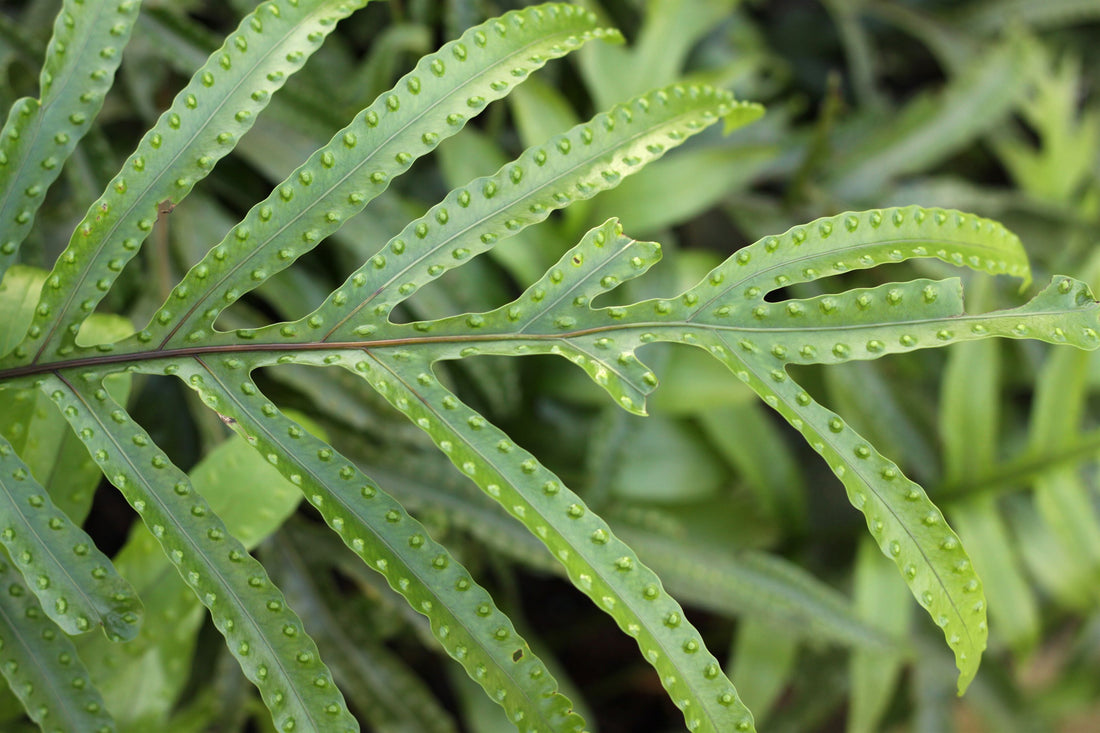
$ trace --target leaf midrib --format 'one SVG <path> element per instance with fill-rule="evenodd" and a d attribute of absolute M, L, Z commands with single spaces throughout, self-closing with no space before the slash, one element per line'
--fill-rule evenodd
<path fill-rule="evenodd" d="M 417 347 L 437 344 L 520 341 L 560 341 L 566 343 L 583 336 L 632 330 L 683 328 L 707 331 L 759 333 L 789 333 L 882 328 L 891 326 L 922 325 L 945 322 L 958 323 L 978 322 L 1011 314 L 1010 310 L 981 314 L 968 314 L 936 318 L 865 324 L 851 324 L 827 327 L 774 328 L 755 328 L 739 325 L 694 324 L 687 321 L 652 321 L 591 327 L 553 334 L 527 334 L 506 332 L 494 334 L 453 334 L 441 336 L 413 336 L 345 342 L 285 342 L 216 344 L 165 350 L 96 355 L 56 361 L 36 363 L 0 370 L 0 389 L 4 388 L 4 381 L 31 376 L 56 374 L 78 368 L 120 366 L 164 359 L 200 357 L 205 354 L 293 353 L 315 351 L 363 351 L 404 346 Z M 1042 310 L 1018 314 L 1025 317 L 1064 316 L 1066 312 Z M 1027 334 L 1020 338 L 1034 336 Z"/>

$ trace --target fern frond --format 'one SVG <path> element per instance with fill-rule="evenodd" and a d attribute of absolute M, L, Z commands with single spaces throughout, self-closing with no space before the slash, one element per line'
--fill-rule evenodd
<path fill-rule="evenodd" d="M 661 257 L 658 244 L 628 239 L 614 219 L 592 230 L 512 302 L 490 311 L 398 324 L 390 316 L 418 290 L 557 210 L 606 190 L 723 117 L 728 129 L 756 120 L 763 110 L 709 87 L 674 85 L 639 96 L 526 151 L 496 173 L 459 187 L 387 242 L 311 313 L 296 321 L 225 332 L 215 326 L 224 310 L 343 227 L 411 165 L 537 68 L 595 38 L 618 39 L 587 11 L 557 3 L 514 11 L 478 26 L 426 58 L 283 181 L 193 267 L 146 326 L 120 343 L 94 331 L 91 316 L 151 231 L 161 205 L 178 203 L 232 149 L 277 92 L 339 21 L 368 0 L 273 0 L 257 8 L 195 74 L 90 209 L 32 303 L 37 276 L 10 271 L 2 283 L 13 288 L 0 333 L 0 387 L 15 392 L 36 388 L 52 401 L 101 470 L 134 508 L 216 626 L 281 729 L 356 730 L 357 724 L 300 619 L 219 513 L 105 386 L 105 380 L 136 373 L 177 377 L 308 500 L 362 563 L 381 574 L 412 610 L 428 618 L 433 636 L 522 731 L 579 731 L 585 726 L 543 662 L 458 559 L 352 461 L 280 410 L 253 379 L 253 371 L 285 365 L 338 366 L 372 388 L 433 441 L 462 475 L 540 542 L 578 588 L 632 637 L 694 732 L 751 731 L 753 718 L 683 609 L 633 549 L 551 470 L 449 390 L 435 371 L 437 362 L 483 355 L 556 354 L 580 366 L 622 408 L 641 415 L 659 379 L 635 354 L 639 346 L 662 341 L 696 346 L 715 358 L 796 428 L 839 477 L 878 545 L 947 638 L 966 689 L 986 644 L 986 597 L 966 551 L 926 493 L 836 414 L 814 400 L 788 373 L 790 365 L 831 364 L 997 336 L 1097 348 L 1100 306 L 1085 285 L 1061 276 L 1020 307 L 989 313 L 965 313 L 961 280 L 918 280 L 807 298 L 767 299 L 775 290 L 851 271 L 921 257 L 1031 281 L 1020 241 L 998 224 L 958 212 L 914 207 L 844 214 L 813 222 L 743 248 L 682 294 L 620 306 L 594 307 L 596 300 L 646 271 Z M 57 697 L 71 659 L 28 673 L 24 661 L 62 648 L 25 640 L 102 622 L 116 636 L 126 636 L 135 602 L 98 553 L 70 563 L 66 546 L 90 544 L 50 503 L 16 442 L 0 444 L 0 537 L 35 592 L 0 601 L 5 650 L 19 666 L 4 670 L 15 688 L 38 685 L 44 696 L 22 695 L 35 714 L 71 719 L 73 729 L 107 727 L 98 693 L 88 689 L 82 714 Z M 95 61 L 93 84 L 67 83 L 80 71 L 67 60 L 44 71 L 42 103 L 23 102 L 5 129 L 0 194 L 34 202 L 53 176 L 32 170 L 45 149 L 35 136 L 89 94 L 83 126 L 114 66 Z M 914 150 L 931 133 L 894 137 L 835 175 L 841 188 L 881 180 L 947 150 L 974 127 L 956 116 L 986 98 L 1003 109 L 1014 94 L 1013 60 L 1001 53 L 978 70 L 985 96 L 967 97 L 974 79 L 957 86 L 948 104 L 932 108 L 937 148 Z M 893 638 L 859 623 L 838 600 L 779 563 L 751 556 L 684 581 L 689 597 L 711 578 L 766 587 L 773 580 L 780 625 L 802 622 L 781 606 L 807 601 L 825 634 L 857 646 L 896 648 Z M 124 553 L 163 626 L 174 589 L 158 567 Z M 668 538 L 634 537 L 663 573 L 707 557 L 667 550 Z M 105 16 L 78 31 L 106 59 Z M 17 226 L 0 238 L 0 268 L 10 261 L 25 231 Z M 739 603 L 735 589 L 715 594 L 725 611 Z M 65 583 L 65 572 L 83 569 L 96 581 Z M 238 528 L 251 543 L 273 529 Z M 24 339 L 7 332 L 30 321 Z M 6 564 L 13 589 L 25 587 Z"/>

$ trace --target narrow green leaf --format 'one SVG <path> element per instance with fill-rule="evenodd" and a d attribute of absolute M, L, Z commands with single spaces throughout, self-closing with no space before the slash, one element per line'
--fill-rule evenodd
<path fill-rule="evenodd" d="M 685 422 L 659 416 L 640 421 L 615 409 L 615 416 L 633 420 L 625 430 L 620 432 L 613 445 L 615 452 L 604 456 L 607 460 L 600 463 L 607 468 L 598 489 L 627 502 L 681 503 L 702 500 L 718 493 L 726 487 L 727 471 L 725 465 L 705 443 L 694 428 Z"/>
<path fill-rule="evenodd" d="M 1036 3 L 1025 0 L 999 0 L 995 2 L 984 2 L 966 6 L 956 15 L 955 22 L 978 33 L 989 35 L 1002 30 L 1008 25 L 1017 24 L 1038 30 L 1083 23 L 1100 18 L 1100 6 L 1093 0 L 1048 0 L 1042 3 Z"/>
<path fill-rule="evenodd" d="M 832 168 L 832 190 L 848 198 L 871 197 L 899 176 L 924 170 L 963 147 L 1007 116 L 1024 91 L 1027 80 L 1026 70 L 1031 48 L 1025 43 L 1003 43 L 974 60 L 937 95 L 926 94 L 909 103 L 900 113 L 893 114 L 888 124 L 878 124 L 868 138 L 859 140 Z"/>
<path fill-rule="evenodd" d="M 0 438 L 0 539 L 30 588 L 38 598 L 46 614 L 67 633 L 73 635 L 89 632 L 97 625 L 102 625 L 106 634 L 115 641 L 130 640 L 139 632 L 142 607 L 132 587 L 120 577 L 109 559 L 97 549 L 91 538 L 54 505 L 49 496 L 7 442 Z"/>
<path fill-rule="evenodd" d="M 903 638 L 908 631 L 912 615 L 912 602 L 910 596 L 895 580 L 895 570 L 883 556 L 870 538 L 862 538 L 857 550 L 854 572 L 854 603 L 861 618 L 892 635 Z M 905 659 L 905 654 L 891 651 L 879 652 L 863 649 L 853 649 L 849 670 L 851 685 L 850 702 L 846 729 L 848 733 L 871 733 L 882 728 L 880 722 L 894 693 Z"/>
<path fill-rule="evenodd" d="M 989 599 L 990 615 L 998 639 L 1009 644 L 1016 655 L 1022 659 L 1031 654 L 1039 640 L 1041 619 L 1038 601 L 1023 573 L 1017 553 L 1018 540 L 1010 536 L 994 497 L 987 495 L 954 504 L 949 511 L 951 522 L 965 542 L 975 568 L 982 580 L 984 592 Z"/>
<path fill-rule="evenodd" d="M 991 341 L 961 344 L 949 352 L 942 380 L 939 415 L 939 430 L 943 437 L 944 469 L 945 481 L 960 482 L 988 471 L 997 462 L 999 450 L 1001 358 L 1000 345 Z M 970 301 L 984 305 L 992 300 L 991 284 L 986 280 L 971 284 Z"/>
<path fill-rule="evenodd" d="M 729 0 L 664 0 L 650 4 L 635 43 L 627 47 L 591 47 L 580 54 L 580 66 L 587 84 L 600 108 L 606 108 L 654 86 L 672 83 L 677 77 L 690 52 L 704 34 L 712 32 L 734 3 Z"/>
<path fill-rule="evenodd" d="M 320 242 L 387 188 L 391 179 L 405 172 L 417 158 L 433 150 L 440 140 L 458 132 L 472 116 L 552 58 L 562 56 L 590 39 L 605 37 L 610 32 L 596 27 L 595 16 L 572 5 L 551 4 L 506 14 L 471 30 L 424 59 L 389 92 L 385 93 L 281 184 L 196 265 L 137 339 L 134 348 L 153 343 L 169 347 L 202 342 L 213 335 L 213 321 L 221 310 Z"/>
<path fill-rule="evenodd" d="M 92 205 L 48 279 L 26 342 L 14 353 L 17 360 L 25 362 L 72 353 L 80 323 L 91 313 L 152 229 L 162 202 L 178 203 L 233 148 L 274 94 L 320 45 L 337 21 L 365 4 L 368 0 L 276 0 L 260 5 L 203 65 L 141 142 L 99 200 Z"/>
<path fill-rule="evenodd" d="M 1039 375 L 1032 409 L 1027 454 L 1037 457 L 1056 451 L 1078 439 L 1084 421 L 1089 391 L 1088 379 L 1091 356 L 1083 351 L 1059 350 L 1049 355 Z M 1072 574 L 1100 580 L 1100 515 L 1078 468 L 1071 466 L 1062 466 L 1042 473 L 1035 481 L 1035 507 L 1078 567 Z M 1093 272 L 1100 266 L 1100 259 L 1093 258 Z"/>
<path fill-rule="evenodd" d="M 166 558 L 160 545 L 144 527 L 138 525 L 124 549 L 125 555 L 115 558 L 119 571 L 137 587 L 146 609 L 141 632 L 134 640 L 122 645 L 109 644 L 99 636 L 86 636 L 76 640 L 81 658 L 86 660 L 89 674 L 102 695 L 104 703 L 122 730 L 136 733 L 161 728 L 177 701 L 178 693 L 187 683 L 199 630 L 205 618 L 205 609 Z"/>
<path fill-rule="evenodd" d="M 250 681 L 259 689 L 277 725 L 320 730 L 355 730 L 359 729 L 297 616 L 287 607 L 281 593 L 273 586 L 263 568 L 227 530 L 225 526 L 180 470 L 173 466 L 149 437 L 93 380 L 90 386 L 78 383 L 83 379 L 56 374 L 45 379 L 43 387 L 67 417 L 107 477 L 139 513 L 185 581 L 211 613 L 213 620 Z"/>
<path fill-rule="evenodd" d="M 933 409 L 909 388 L 890 379 L 893 375 L 888 364 L 865 361 L 854 361 L 844 365 L 824 370 L 823 376 L 827 389 L 830 403 L 836 406 L 838 412 L 849 415 L 853 425 L 885 454 L 903 456 L 905 468 L 922 481 L 942 478 L 940 457 L 932 427 Z"/>
<path fill-rule="evenodd" d="M 652 236 L 655 231 L 690 220 L 750 184 L 757 173 L 777 156 L 777 150 L 761 147 L 718 147 L 713 145 L 684 151 L 663 159 L 623 182 L 621 186 L 603 195 L 595 202 L 592 220 L 601 221 L 613 216 L 622 220 L 626 230 L 638 235 Z M 653 206 L 653 201 L 661 201 L 661 206 Z"/>
<path fill-rule="evenodd" d="M 719 406 L 701 411 L 697 418 L 709 439 L 737 470 L 742 480 L 751 490 L 766 515 L 780 523 L 786 530 L 799 534 L 806 527 L 807 515 L 806 484 L 796 458 L 785 438 L 765 413 L 765 409 L 757 403 L 731 406 Z M 667 385 L 667 377 L 659 391 L 654 394 L 659 395 Z"/>
<path fill-rule="evenodd" d="M 274 405 L 264 399 L 246 373 L 257 364 L 232 357 L 219 363 L 201 358 L 179 366 L 179 373 L 207 402 L 235 421 L 234 428 L 293 484 L 297 484 L 342 539 L 369 567 L 381 573 L 414 610 L 430 618 L 433 635 L 518 725 L 550 731 L 577 731 L 585 725 L 572 711 L 572 704 L 556 690 L 556 683 L 485 590 L 475 583 L 467 570 L 427 534 L 427 530 L 358 469 L 328 446 L 282 415 Z M 336 363 L 321 356 L 318 363 Z"/>
<path fill-rule="evenodd" d="M 987 638 L 986 605 L 981 584 L 956 534 L 947 525 L 941 513 L 919 486 L 906 478 L 895 464 L 881 456 L 837 415 L 820 405 L 781 371 L 777 371 L 760 357 L 727 362 L 762 398 L 796 427 L 842 481 L 853 505 L 865 515 L 869 529 L 883 553 L 894 561 L 919 603 L 926 609 L 936 624 L 942 628 L 949 646 L 955 651 L 959 672 L 959 692 L 963 692 L 975 675 Z"/>
<path fill-rule="evenodd" d="M 1016 539 L 1020 555 L 1035 583 L 1061 606 L 1083 612 L 1093 609 L 1100 598 L 1100 587 L 1089 575 L 1088 570 L 1076 555 L 1067 550 L 1064 541 L 1042 517 L 1032 502 L 1009 503 L 1007 510 L 1007 515 L 1013 535 Z"/>
<path fill-rule="evenodd" d="M 882 649 L 894 646 L 897 642 L 856 617 L 850 604 L 840 594 L 804 570 L 783 559 L 757 552 L 730 552 L 726 546 L 700 545 L 691 524 L 671 519 L 667 527 L 636 523 L 613 512 L 607 515 L 613 530 L 658 574 L 672 595 L 690 605 L 728 616 L 743 615 L 769 619 L 786 632 L 810 641 Z M 449 523 L 475 536 L 479 542 L 497 552 L 544 571 L 565 574 L 563 566 L 545 551 L 539 539 L 509 517 L 504 508 L 452 471 L 442 472 L 432 456 L 416 455 L 399 464 L 388 451 L 383 455 L 367 459 L 372 471 L 405 506 L 416 512 L 437 510 L 445 514 Z"/>
<path fill-rule="evenodd" d="M 36 213 L 63 166 L 100 111 L 129 38 L 141 5 L 140 0 L 86 3 L 76 0 L 65 0 L 56 21 L 40 77 L 40 99 L 23 98 L 13 105 L 0 136 L 0 219 L 5 224 L 0 244 L 0 279 L 4 274 L 33 225 Z"/>
<path fill-rule="evenodd" d="M 489 256 L 509 273 L 514 281 L 525 284 L 538 279 L 563 251 L 573 244 L 575 236 L 565 237 L 552 220 L 535 229 L 529 228 L 516 232 L 490 251 Z M 461 134 L 439 147 L 437 162 L 448 187 L 455 190 L 473 179 L 496 171 L 508 162 L 508 157 L 498 142 L 491 135 L 469 125 Z M 511 100 L 530 87 L 528 82 L 519 87 L 507 98 Z M 577 201 L 566 210 L 572 212 L 584 201 Z M 429 288 L 417 292 L 421 293 L 442 288 Z M 557 134 L 568 127 L 555 129 L 553 134 Z M 396 229 L 407 224 L 403 219 Z M 437 317 L 442 313 L 430 314 Z"/>
<path fill-rule="evenodd" d="M 923 12 L 914 6 L 880 3 L 869 3 L 864 6 L 868 16 L 891 25 L 912 36 L 925 46 L 947 72 L 956 74 L 964 70 L 973 57 L 977 55 L 983 39 L 975 38 L 965 24 L 959 25 L 944 22 L 931 14 Z"/>
<path fill-rule="evenodd" d="M 0 585 L 5 589 L 0 595 L 0 672 L 23 704 L 29 716 L 47 733 L 69 733 L 76 731 L 107 733 L 116 730 L 114 722 L 107 713 L 99 693 L 93 686 L 71 640 L 54 625 L 38 605 L 34 596 L 22 582 L 19 574 L 0 552 Z"/>
<path fill-rule="evenodd" d="M 27 327 L 31 321 L 40 290 L 46 276 L 45 272 L 39 269 L 16 264 L 0 277 L 0 356 L 9 353 L 25 335 Z"/>
<path fill-rule="evenodd" d="M 83 446 L 69 428 L 64 418 L 49 403 L 48 398 L 37 389 L 5 390 L 0 384 L 0 413 L 9 418 L 0 427 L 0 437 L 6 438 L 59 509 L 77 524 L 81 524 L 91 507 L 93 495 L 101 474 Z M 33 315 L 36 297 L 46 276 L 44 271 L 17 265 L 9 270 L 0 286 L 0 345 L 10 336 L 12 346 L 22 337 Z M 132 332 L 132 327 L 124 317 L 94 313 L 82 326 L 82 337 L 104 342 L 114 341 Z M 113 374 L 105 380 L 106 387 L 118 401 L 124 402 L 130 386 L 130 376 Z"/>
<path fill-rule="evenodd" d="M 794 674 L 799 644 L 797 637 L 776 633 L 775 626 L 763 620 L 748 618 L 740 621 L 737 629 L 730 674 L 748 705 L 754 710 L 758 720 L 763 720 L 770 708 L 774 705 Z"/>
<path fill-rule="evenodd" d="M 780 235 L 766 237 L 742 249 L 712 272 L 709 278 L 687 293 L 698 295 L 704 305 L 711 302 L 719 293 L 761 300 L 763 295 L 779 288 L 837 274 L 915 258 L 931 258 L 993 274 L 1010 274 L 1030 282 L 1030 272 L 1026 255 L 1018 237 L 997 222 L 956 211 L 909 206 L 905 207 L 843 213 L 794 227 Z"/>
<path fill-rule="evenodd" d="M 827 642 L 869 650 L 876 653 L 898 647 L 897 640 L 857 616 L 852 606 L 841 594 L 803 569 L 781 557 L 760 552 L 746 551 L 733 555 L 701 546 L 687 537 L 669 536 L 620 524 L 616 530 L 663 579 L 671 592 L 691 605 L 726 615 L 737 615 L 770 623 L 774 633 L 781 632 L 809 643 Z"/>
<path fill-rule="evenodd" d="M 581 122 L 574 108 L 567 98 L 555 85 L 537 78 L 515 90 L 508 98 L 509 105 L 514 116 L 518 133 L 525 147 L 535 146 L 565 130 L 572 128 Z M 466 177 L 460 182 L 455 182 L 456 186 L 470 178 Z"/>

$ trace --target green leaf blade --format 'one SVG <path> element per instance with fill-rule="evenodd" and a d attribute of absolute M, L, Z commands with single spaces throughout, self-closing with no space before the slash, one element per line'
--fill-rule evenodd
<path fill-rule="evenodd" d="M 610 527 L 537 460 L 440 385 L 431 374 L 427 361 L 411 359 L 405 350 L 370 350 L 358 371 L 380 393 L 430 435 L 454 464 L 541 540 L 565 568 L 572 582 L 637 642 L 646 660 L 655 668 L 674 703 L 682 710 L 689 730 L 716 732 L 753 730 L 752 717 L 695 628 L 686 619 L 679 603 L 665 592 L 657 575 L 638 560 L 637 555 L 610 531 Z"/>
<path fill-rule="evenodd" d="M 73 353 L 80 324 L 98 303 L 152 229 L 162 202 L 178 203 L 230 151 L 290 75 L 297 71 L 339 21 L 369 0 L 278 0 L 260 5 L 203 65 L 141 142 L 99 200 L 92 205 L 48 279 L 26 342 L 14 354 L 22 363 Z"/>
<path fill-rule="evenodd" d="M 31 475 L 28 468 L 5 440 L 0 439 L 0 521 L 4 526 L 0 538 L 28 586 L 38 598 L 48 616 L 68 634 L 75 635 L 89 632 L 97 625 L 102 625 L 109 638 L 117 641 L 133 639 L 140 629 L 142 606 L 133 589 L 119 574 L 109 559 L 97 549 L 91 538 L 54 505 L 48 494 Z"/>
<path fill-rule="evenodd" d="M 503 706 L 519 730 L 579 731 L 585 724 L 572 710 L 572 703 L 557 691 L 557 682 L 485 591 L 450 553 L 430 537 L 426 529 L 398 503 L 328 445 L 308 434 L 264 399 L 247 375 L 244 361 L 230 358 L 226 363 L 198 360 L 180 369 L 191 385 L 222 412 L 236 421 L 235 428 L 294 484 L 299 486 L 347 545 L 372 569 L 381 573 L 414 610 L 430 618 L 433 633 L 446 650 L 497 703 Z M 342 354 L 318 354 L 319 362 L 336 355 L 335 363 L 342 361 Z"/>
<path fill-rule="evenodd" d="M 251 211 L 186 277 L 134 344 L 159 343 L 163 348 L 195 344 L 212 335 L 214 321 L 220 311 L 319 243 L 388 187 L 391 180 L 408 170 L 416 159 L 432 151 L 441 141 L 459 132 L 469 120 L 549 61 L 566 54 L 589 41 L 614 34 L 597 26 L 595 15 L 571 5 L 549 4 L 508 13 L 467 31 L 463 36 L 424 58 L 388 92 L 380 96 Z"/>
<path fill-rule="evenodd" d="M 421 218 L 411 223 L 369 262 L 353 274 L 317 311 L 293 326 L 298 340 L 319 337 L 327 341 L 352 340 L 369 335 L 381 335 L 387 326 L 370 318 L 388 314 L 393 307 L 423 286 L 517 231 L 545 219 L 552 211 L 616 185 L 626 175 L 680 143 L 738 105 L 728 94 L 704 87 L 673 86 L 636 99 L 602 114 L 545 144 L 528 150 L 493 176 L 478 179 L 453 192 Z M 324 324 L 318 329 L 306 328 L 310 322 Z M 758 113 L 762 110 L 757 105 L 742 105 Z"/>
<path fill-rule="evenodd" d="M 957 211 L 910 206 L 906 207 L 843 213 L 794 227 L 783 234 L 767 237 L 742 249 L 712 272 L 708 278 L 687 293 L 697 295 L 704 307 L 721 294 L 732 300 L 743 297 L 757 299 L 776 289 L 858 269 L 915 258 L 935 258 L 954 265 L 965 266 L 991 274 L 1009 274 L 1030 282 L 1030 271 L 1026 255 L 1017 236 L 997 222 Z"/>
<path fill-rule="evenodd" d="M 917 601 L 943 631 L 947 643 L 954 652 L 959 674 L 958 687 L 960 694 L 967 688 L 977 671 L 987 640 L 986 603 L 982 584 L 958 538 L 920 486 L 906 478 L 895 464 L 883 457 L 837 415 L 820 405 L 785 374 L 757 358 L 739 359 L 731 355 L 722 361 L 800 432 L 815 451 L 822 455 L 844 485 L 851 503 L 865 515 L 869 529 L 880 550 L 895 563 Z"/>
<path fill-rule="evenodd" d="M 854 602 L 861 617 L 890 634 L 904 637 L 910 624 L 912 603 L 904 588 L 895 582 L 893 567 L 881 554 L 871 538 L 863 537 L 857 549 L 853 582 Z M 891 651 L 883 652 L 862 649 L 855 649 L 849 662 L 849 677 L 852 690 L 846 733 L 870 733 L 880 728 L 880 722 L 892 697 L 905 660 L 905 653 Z"/>
<path fill-rule="evenodd" d="M 742 350 L 771 351 L 781 362 L 835 364 L 855 359 L 871 359 L 888 354 L 998 337 L 1035 340 L 1087 350 L 1100 349 L 1100 307 L 1087 285 L 1071 278 L 1057 277 L 1029 301 L 1020 307 L 976 314 L 962 313 L 960 280 L 896 283 L 804 300 L 788 300 L 782 305 L 762 305 L 752 312 L 761 329 L 745 329 Z"/>
<path fill-rule="evenodd" d="M 84 3 L 76 0 L 66 0 L 56 20 L 40 78 L 40 99 L 20 99 L 12 108 L 0 136 L 0 220 L 5 223 L 0 250 L 0 279 L 12 262 L 20 245 L 32 228 L 37 210 L 44 200 L 46 191 L 59 175 L 63 166 L 98 114 L 111 85 L 141 6 L 141 1 Z"/>
<path fill-rule="evenodd" d="M 516 300 L 491 312 L 446 318 L 405 328 L 406 332 L 438 335 L 445 342 L 433 349 L 438 359 L 460 358 L 481 354 L 513 354 L 519 349 L 528 354 L 547 353 L 564 356 L 579 366 L 623 408 L 636 414 L 645 414 L 645 397 L 656 384 L 656 375 L 632 354 L 611 353 L 611 340 L 602 332 L 609 319 L 613 324 L 625 315 L 625 308 L 593 313 L 590 302 L 627 280 L 640 276 L 660 259 L 660 246 L 652 242 L 640 242 L 624 236 L 619 222 L 613 219 L 591 230 L 552 267 Z M 472 330 L 481 336 L 476 346 L 465 343 L 463 337 Z M 456 337 L 453 345 L 445 343 L 448 336 Z M 564 332 L 568 338 L 556 338 Z"/>
<path fill-rule="evenodd" d="M 91 682 L 71 640 L 56 627 L 37 604 L 35 597 L 23 583 L 18 572 L 7 561 L 7 557 L 0 557 L 0 580 L 6 592 L 0 594 L 0 671 L 33 720 L 45 731 L 52 733 L 66 733 L 70 731 L 109 733 L 116 730 L 115 723 L 107 713 L 101 696 Z"/>
<path fill-rule="evenodd" d="M 335 605 L 323 592 L 315 576 L 317 552 L 308 535 L 297 537 L 292 533 L 279 535 L 271 548 L 277 580 L 295 606 L 301 608 L 313 635 L 328 658 L 333 671 L 349 699 L 376 730 L 413 731 L 420 733 L 457 733 L 456 723 L 423 682 L 401 657 L 389 649 L 370 629 L 363 633 L 351 633 L 350 626 L 363 627 L 348 610 Z"/>
<path fill-rule="evenodd" d="M 105 474 L 141 516 L 187 584 L 206 607 L 247 677 L 260 691 L 277 727 L 291 726 L 319 730 L 356 731 L 358 727 L 302 625 L 262 567 L 228 531 L 203 498 L 194 491 L 184 474 L 172 465 L 144 431 L 103 390 L 77 384 L 91 374 L 69 378 L 58 374 L 44 379 L 43 387 L 67 417 Z"/>

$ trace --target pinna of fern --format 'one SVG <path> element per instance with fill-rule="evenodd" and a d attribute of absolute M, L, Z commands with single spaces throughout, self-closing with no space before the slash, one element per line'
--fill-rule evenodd
<path fill-rule="evenodd" d="M 1018 309 L 982 314 L 964 312 L 961 280 L 920 280 L 809 298 L 766 300 L 772 291 L 855 269 L 926 256 L 985 272 L 1030 278 L 1020 240 L 995 222 L 951 211 L 913 207 L 840 214 L 746 246 L 683 294 L 626 306 L 594 307 L 592 301 L 654 265 L 660 246 L 629 239 L 613 219 L 594 229 L 513 302 L 488 312 L 407 323 L 392 323 L 391 312 L 418 289 L 575 200 L 592 197 L 720 119 L 731 129 L 758 118 L 762 110 L 709 87 L 676 85 L 644 94 L 529 150 L 494 174 L 460 187 L 398 233 L 311 313 L 295 321 L 226 332 L 214 326 L 223 311 L 334 233 L 414 163 L 537 68 L 593 39 L 618 39 L 585 10 L 556 3 L 515 11 L 472 29 L 427 57 L 307 160 L 196 263 L 148 323 L 126 339 L 89 343 L 85 325 L 152 229 L 162 202 L 177 204 L 229 153 L 280 88 L 341 20 L 366 1 L 278 0 L 260 5 L 192 77 L 87 213 L 49 274 L 36 280 L 12 265 L 48 187 L 93 121 L 140 6 L 137 2 L 65 2 L 41 77 L 42 97 L 15 104 L 0 142 L 0 271 L 8 288 L 31 290 L 0 363 L 0 390 L 40 390 L 55 404 L 104 475 L 132 505 L 215 623 L 281 730 L 354 730 L 359 728 L 314 643 L 267 574 L 104 382 L 123 373 L 170 375 L 183 381 L 305 496 L 348 547 L 430 622 L 435 639 L 522 731 L 576 731 L 586 726 L 546 667 L 467 569 L 400 504 L 348 459 L 279 410 L 249 375 L 258 368 L 288 364 L 341 367 L 366 382 L 430 437 L 459 470 L 543 543 L 574 584 L 635 640 L 692 731 L 753 730 L 753 719 L 715 657 L 656 574 L 558 477 L 446 387 L 432 365 L 482 354 L 558 354 L 577 364 L 624 409 L 641 414 L 658 377 L 635 356 L 637 347 L 662 340 L 696 346 L 715 357 L 801 432 L 841 480 L 876 541 L 955 652 L 961 693 L 976 673 L 986 637 L 985 596 L 961 542 L 920 487 L 791 379 L 788 364 L 836 363 L 998 335 L 1097 348 L 1096 303 L 1082 283 L 1060 277 Z M 142 612 L 137 594 L 82 530 L 51 498 L 12 444 L 0 442 L 1 539 L 10 559 L 0 570 L 19 592 L 1 600 L 2 671 L 32 719 L 46 729 L 111 730 L 114 724 L 70 638 L 101 624 L 113 642 L 135 637 Z"/>

